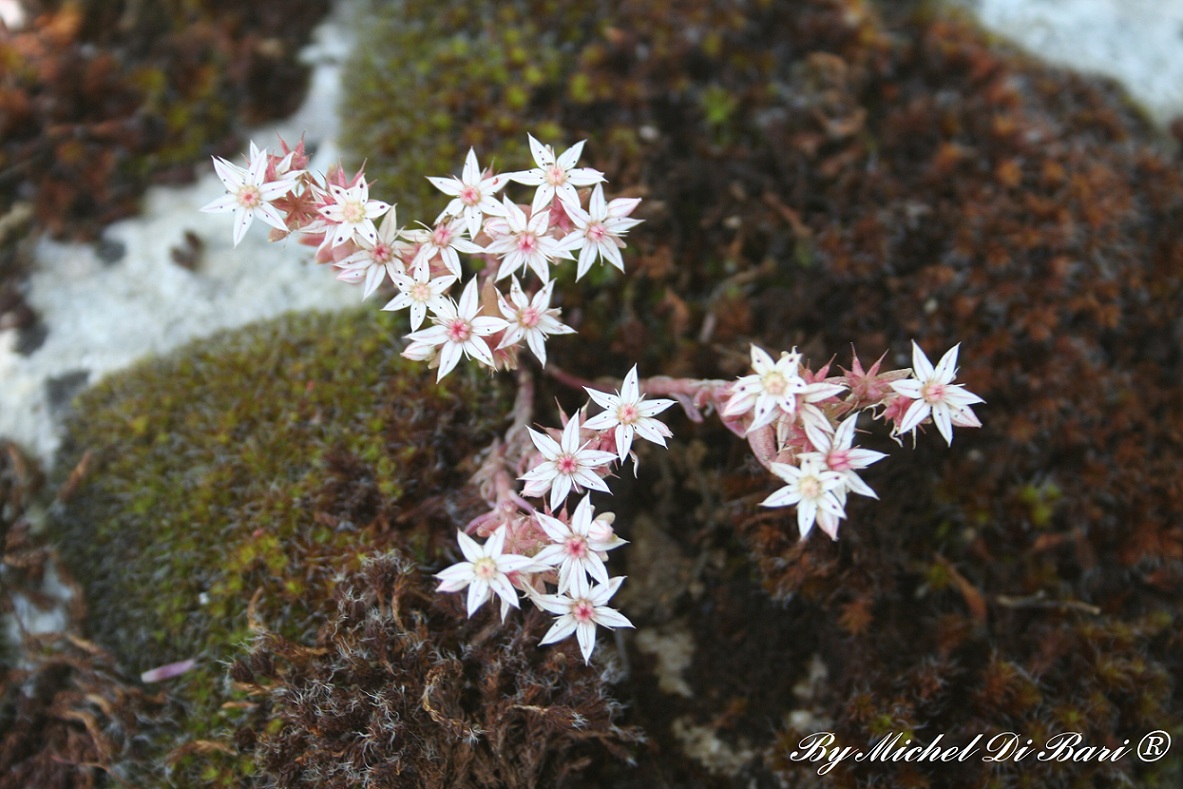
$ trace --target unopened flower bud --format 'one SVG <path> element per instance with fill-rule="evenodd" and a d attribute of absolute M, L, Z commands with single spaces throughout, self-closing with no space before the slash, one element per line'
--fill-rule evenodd
<path fill-rule="evenodd" d="M 406 358 L 415 361 L 428 361 L 433 359 L 436 354 L 436 346 L 428 343 L 416 341 L 412 341 L 400 355 Z"/>
<path fill-rule="evenodd" d="M 614 521 L 615 517 L 614 513 L 609 512 L 607 513 L 601 513 L 591 522 L 588 532 L 588 538 L 595 542 L 612 543 L 615 539 L 614 531 L 612 525 Z"/>

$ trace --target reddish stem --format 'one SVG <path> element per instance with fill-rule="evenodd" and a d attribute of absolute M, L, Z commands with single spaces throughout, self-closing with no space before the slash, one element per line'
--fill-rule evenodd
<path fill-rule="evenodd" d="M 511 413 L 512 421 L 503 438 L 495 441 L 489 450 L 489 454 L 473 477 L 483 498 L 490 506 L 490 511 L 470 521 L 465 528 L 466 533 L 473 533 L 487 523 L 509 515 L 519 510 L 527 514 L 533 514 L 535 508 L 519 495 L 513 471 L 532 447 L 526 429 L 532 418 L 534 393 L 535 388 L 533 375 L 524 367 L 518 371 L 518 388 Z"/>
<path fill-rule="evenodd" d="M 565 371 L 553 363 L 549 363 L 542 369 L 545 373 L 553 378 L 560 383 L 572 389 L 581 391 L 585 388 L 590 388 L 598 391 L 607 392 L 612 391 L 603 386 Z"/>

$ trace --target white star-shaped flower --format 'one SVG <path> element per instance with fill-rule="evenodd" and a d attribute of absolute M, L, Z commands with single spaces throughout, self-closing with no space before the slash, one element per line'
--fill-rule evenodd
<path fill-rule="evenodd" d="M 330 224 L 328 229 L 333 232 L 331 246 L 336 247 L 356 237 L 373 245 L 378 244 L 378 233 L 373 221 L 390 210 L 390 205 L 384 202 L 369 199 L 369 187 L 363 177 L 359 177 L 353 187 L 344 187 L 337 184 L 328 184 L 328 192 L 335 202 L 319 208 L 320 212 Z"/>
<path fill-rule="evenodd" d="M 612 453 L 585 448 L 587 443 L 580 444 L 580 418 L 577 413 L 571 417 L 563 431 L 560 443 L 543 433 L 528 428 L 531 440 L 546 460 L 519 478 L 527 482 L 522 494 L 529 496 L 539 496 L 550 490 L 550 507 L 552 511 L 557 511 L 572 489 L 579 491 L 584 488 L 606 492 L 610 492 L 603 480 L 593 469 L 610 463 L 616 458 Z"/>
<path fill-rule="evenodd" d="M 528 134 L 530 148 L 537 167 L 530 170 L 507 174 L 511 180 L 525 185 L 538 187 L 532 203 L 532 213 L 537 214 L 549 207 L 556 195 L 566 206 L 579 207 L 580 201 L 576 187 L 592 186 L 603 181 L 603 173 L 592 168 L 575 168 L 585 142 L 577 143 L 556 158 L 551 147 L 544 145 Z"/>
<path fill-rule="evenodd" d="M 446 217 L 455 216 L 463 219 L 470 237 L 475 238 L 479 232 L 483 215 L 504 216 L 504 207 L 492 196 L 502 189 L 509 180 L 507 176 L 501 175 L 483 178 L 474 150 L 470 147 L 461 178 L 428 177 L 429 181 L 441 191 L 454 198 L 436 220 L 437 225 Z"/>
<path fill-rule="evenodd" d="M 845 387 L 838 384 L 817 383 L 807 384 L 799 372 L 800 354 L 796 352 L 782 352 L 780 359 L 775 362 L 765 351 L 752 344 L 751 357 L 754 374 L 742 377 L 731 386 L 731 394 L 722 412 L 724 418 L 734 418 L 755 411 L 748 431 L 754 431 L 771 423 L 783 414 L 792 417 L 796 414 L 798 396 L 806 403 L 818 402 L 841 392 Z"/>
<path fill-rule="evenodd" d="M 590 397 L 605 410 L 588 420 L 584 425 L 587 429 L 600 430 L 614 429 L 615 440 L 618 456 L 622 462 L 628 454 L 635 434 L 639 434 L 642 438 L 665 447 L 665 438 L 672 435 L 667 426 L 654 417 L 675 403 L 672 399 L 658 399 L 646 401 L 639 390 L 637 368 L 635 364 L 624 379 L 621 389 L 615 396 L 585 387 Z"/>
<path fill-rule="evenodd" d="M 417 353 L 421 353 L 424 345 L 439 346 L 439 367 L 437 382 L 455 367 L 462 355 L 475 358 L 490 368 L 494 367 L 494 358 L 484 337 L 506 328 L 506 322 L 499 318 L 479 316 L 480 307 L 477 296 L 476 279 L 471 279 L 465 289 L 458 304 L 445 299 L 433 317 L 434 326 L 408 335 Z M 404 354 L 412 351 L 409 347 Z"/>
<path fill-rule="evenodd" d="M 400 292 L 381 309 L 388 311 L 395 311 L 409 307 L 411 327 L 413 331 L 419 329 L 429 309 L 438 314 L 447 310 L 444 294 L 458 278 L 450 274 L 431 279 L 429 267 L 424 266 L 415 270 L 411 277 L 401 273 L 393 274 L 392 278 Z"/>
<path fill-rule="evenodd" d="M 543 569 L 532 558 L 503 552 L 507 529 L 503 526 L 494 532 L 482 546 L 462 531 L 458 531 L 459 546 L 466 560 L 451 566 L 434 576 L 442 582 L 436 591 L 453 592 L 468 588 L 467 599 L 467 613 L 469 617 L 495 593 L 503 602 L 503 620 L 506 606 L 519 608 L 518 596 L 509 577 L 510 573 Z"/>
<path fill-rule="evenodd" d="M 257 215 L 270 225 L 286 233 L 288 229 L 282 215 L 271 203 L 292 191 L 303 171 L 287 171 L 273 183 L 265 181 L 269 155 L 266 149 L 259 150 L 252 141 L 249 165 L 246 169 L 237 166 L 220 157 L 212 157 L 215 171 L 229 193 L 209 203 L 200 209 L 204 212 L 217 213 L 232 211 L 234 215 L 233 244 L 237 246 Z M 276 171 L 286 170 L 282 164 Z M 284 160 L 290 163 L 291 154 Z"/>
<path fill-rule="evenodd" d="M 532 211 L 530 218 L 516 205 L 506 198 L 502 201 L 507 213 L 503 220 L 506 232 L 498 235 L 488 246 L 485 251 L 501 258 L 501 264 L 495 279 L 499 281 L 517 270 L 528 267 L 534 271 L 543 282 L 549 281 L 549 263 L 557 258 L 573 259 L 565 241 L 561 242 L 548 234 L 550 212 L 548 208 Z"/>
<path fill-rule="evenodd" d="M 405 273 L 402 256 L 407 252 L 409 246 L 400 240 L 401 229 L 397 227 L 396 212 L 393 205 L 378 227 L 378 235 L 376 243 L 365 241 L 360 242 L 361 249 L 335 264 L 341 271 L 337 278 L 349 282 L 364 281 L 363 301 L 374 292 L 387 275 L 392 279 Z"/>
<path fill-rule="evenodd" d="M 852 447 L 857 414 L 848 418 L 840 424 L 833 434 L 821 430 L 811 423 L 805 423 L 806 434 L 816 451 L 802 454 L 801 458 L 816 457 L 825 468 L 840 475 L 843 484 L 835 491 L 840 503 L 844 505 L 847 491 L 878 499 L 874 491 L 857 475 L 856 470 L 865 468 L 886 456 L 882 452 Z"/>
<path fill-rule="evenodd" d="M 801 456 L 801 467 L 775 462 L 770 465 L 771 471 L 789 484 L 770 495 L 760 504 L 767 507 L 797 506 L 798 525 L 801 538 L 805 538 L 812 529 L 815 522 L 833 539 L 837 539 L 838 521 L 846 515 L 836 492 L 843 484 L 842 474 L 826 470 L 817 458 Z"/>
<path fill-rule="evenodd" d="M 593 510 L 589 494 L 580 501 L 570 519 L 569 524 L 551 516 L 538 512 L 533 515 L 554 544 L 546 546 L 533 557 L 536 562 L 558 567 L 558 594 L 564 594 L 570 591 L 574 597 L 587 597 L 590 592 L 589 575 L 602 584 L 607 584 L 609 580 L 604 560 L 606 552 L 627 543 L 612 534 L 611 541 L 600 541 L 592 534 Z"/>
<path fill-rule="evenodd" d="M 592 193 L 587 212 L 577 206 L 563 205 L 577 228 L 562 241 L 572 249 L 580 248 L 576 279 L 580 279 L 597 259 L 606 260 L 620 270 L 625 270 L 620 250 L 625 247 L 621 236 L 644 220 L 626 218 L 640 202 L 640 198 L 618 198 L 608 203 L 604 198 L 602 184 L 597 184 Z"/>
<path fill-rule="evenodd" d="M 416 231 L 414 238 L 420 245 L 411 264 L 412 269 L 424 268 L 429 266 L 431 260 L 438 254 L 449 271 L 459 279 L 462 275 L 458 251 L 468 254 L 478 254 L 486 251 L 482 247 L 463 237 L 464 229 L 459 218 L 448 221 L 440 220 L 433 229 Z"/>
<path fill-rule="evenodd" d="M 509 300 L 498 293 L 499 307 L 509 326 L 497 350 L 512 346 L 525 339 L 529 347 L 542 365 L 546 365 L 546 340 L 549 335 L 575 333 L 573 329 L 557 320 L 560 310 L 548 308 L 553 289 L 553 281 L 548 282 L 530 299 L 526 297 L 517 278 L 513 276 Z"/>
<path fill-rule="evenodd" d="M 919 346 L 913 341 L 912 379 L 891 382 L 892 389 L 904 397 L 914 400 L 894 430 L 897 435 L 912 431 L 926 418 L 930 416 L 947 443 L 951 447 L 953 426 L 980 427 L 980 422 L 970 406 L 984 401 L 981 397 L 964 389 L 964 385 L 951 383 L 956 374 L 956 365 L 959 343 L 944 354 L 935 369 Z"/>
<path fill-rule="evenodd" d="M 615 577 L 607 583 L 593 586 L 586 595 L 571 597 L 563 595 L 536 595 L 531 598 L 541 608 L 559 616 L 541 640 L 540 645 L 555 643 L 575 633 L 585 662 L 589 663 L 595 644 L 595 629 L 598 624 L 612 629 L 619 627 L 633 627 L 632 623 L 615 609 L 610 608 L 605 605 L 623 582 L 624 577 Z"/>

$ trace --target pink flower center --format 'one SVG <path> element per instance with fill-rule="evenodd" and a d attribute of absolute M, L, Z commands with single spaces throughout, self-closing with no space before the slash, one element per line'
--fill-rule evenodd
<path fill-rule="evenodd" d="M 586 238 L 594 243 L 599 242 L 607 235 L 607 230 L 602 224 L 598 223 L 589 224 L 586 234 Z"/>
<path fill-rule="evenodd" d="M 546 174 L 547 182 L 553 186 L 558 186 L 564 184 L 567 180 L 567 172 L 556 163 L 548 168 Z"/>
<path fill-rule="evenodd" d="M 380 242 L 371 253 L 371 256 L 374 261 L 381 264 L 385 264 L 391 261 L 394 257 L 392 248 L 386 244 Z"/>
<path fill-rule="evenodd" d="M 263 202 L 261 193 L 257 187 L 250 184 L 246 184 L 239 189 L 237 193 L 237 198 L 240 205 L 246 208 L 254 208 L 259 206 Z"/>
<path fill-rule="evenodd" d="M 577 535 L 569 538 L 565 544 L 566 553 L 573 558 L 581 558 L 588 554 L 588 547 L 586 539 Z"/>
<path fill-rule="evenodd" d="M 595 614 L 595 607 L 591 600 L 583 598 L 574 602 L 571 607 L 571 614 L 578 622 L 583 623 L 593 621 Z"/>
<path fill-rule="evenodd" d="M 936 404 L 942 402 L 945 397 L 945 385 L 937 382 L 932 382 L 924 386 L 921 393 L 924 401 L 930 404 Z"/>
<path fill-rule="evenodd" d="M 442 248 L 449 247 L 453 234 L 450 228 L 446 225 L 439 225 L 433 230 L 432 237 L 432 241 L 435 246 Z"/>
<path fill-rule="evenodd" d="M 641 417 L 638 409 L 634 403 L 626 403 L 619 406 L 617 413 L 617 418 L 620 423 L 626 425 L 632 425 Z"/>
<path fill-rule="evenodd" d="M 472 327 L 469 322 L 463 319 L 457 319 L 450 322 L 447 327 L 447 334 L 449 342 L 458 343 L 463 343 L 469 340 L 472 335 Z"/>
<path fill-rule="evenodd" d="M 845 471 L 853 468 L 849 455 L 849 450 L 837 450 L 830 453 L 826 458 L 826 463 L 829 469 L 836 471 Z"/>
<path fill-rule="evenodd" d="M 564 453 L 557 457 L 554 461 L 557 472 L 564 475 L 573 475 L 579 468 L 579 464 L 575 457 L 569 453 Z"/>
<path fill-rule="evenodd" d="M 525 231 L 518 235 L 517 246 L 521 252 L 532 253 L 538 245 L 538 239 L 532 232 Z"/>
<path fill-rule="evenodd" d="M 460 191 L 459 198 L 466 206 L 473 206 L 479 204 L 481 200 L 481 194 L 474 186 L 466 186 Z"/>
<path fill-rule="evenodd" d="M 524 328 L 531 329 L 537 326 L 542 318 L 539 310 L 532 306 L 528 306 L 518 311 L 518 323 Z"/>
<path fill-rule="evenodd" d="M 474 562 L 473 574 L 476 578 L 488 581 L 497 575 L 498 569 L 495 560 L 489 557 L 481 557 Z"/>

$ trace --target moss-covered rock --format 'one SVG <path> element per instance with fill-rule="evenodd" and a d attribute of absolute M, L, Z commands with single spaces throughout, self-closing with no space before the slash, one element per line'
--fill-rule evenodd
<path fill-rule="evenodd" d="M 359 564 L 363 556 L 398 545 L 417 561 L 439 564 L 443 546 L 454 543 L 455 527 L 475 503 L 465 485 L 469 458 L 488 443 L 508 409 L 503 390 L 468 365 L 438 386 L 432 373 L 399 358 L 391 315 L 366 310 L 335 316 L 294 316 L 202 342 L 166 359 L 108 379 L 80 398 L 63 465 L 67 469 L 89 454 L 90 477 L 57 517 L 54 529 L 63 557 L 88 593 L 91 634 L 135 672 L 192 657 L 198 665 L 170 686 L 187 711 L 163 749 L 188 744 L 173 769 L 180 775 L 225 782 L 249 767 L 249 757 L 228 756 L 194 747 L 193 742 L 224 740 L 248 713 L 226 686 L 224 665 L 250 637 L 252 621 L 293 640 L 310 640 L 330 611 L 335 578 Z"/>

